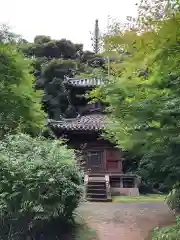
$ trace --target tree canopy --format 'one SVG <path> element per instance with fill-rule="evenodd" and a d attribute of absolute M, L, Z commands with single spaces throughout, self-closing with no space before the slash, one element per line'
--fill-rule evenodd
<path fill-rule="evenodd" d="M 0 93 L 0 119 L 1 117 L 0 126 L 0 136 L 10 132 L 15 132 L 19 130 L 33 135 L 38 133 L 44 124 L 44 113 L 41 109 L 40 100 L 40 94 L 34 91 L 34 83 L 35 79 L 33 77 L 29 72 L 31 64 L 26 58 L 13 47 L 9 45 L 4 44 L 0 44 Z"/>
<path fill-rule="evenodd" d="M 130 53 L 125 57 L 121 63 L 116 63 L 111 65 L 113 75 L 107 84 L 94 92 L 94 97 L 100 98 L 110 105 L 107 110 L 111 113 L 111 116 L 117 124 L 112 126 L 107 129 L 107 136 L 112 139 L 125 151 L 129 151 L 135 156 L 139 156 L 139 162 L 137 172 L 150 181 L 156 181 L 165 183 L 171 186 L 179 180 L 180 163 L 179 154 L 180 141 L 179 134 L 179 128 L 180 124 L 179 119 L 179 103 L 180 99 L 179 84 L 179 65 L 180 57 L 179 52 L 180 24 L 180 17 L 179 12 L 173 9 L 163 20 L 155 19 L 151 24 L 151 28 L 141 32 L 140 29 L 133 29 L 129 31 L 121 32 L 113 34 L 106 39 L 110 44 L 116 55 L 122 56 L 122 52 Z"/>
<path fill-rule="evenodd" d="M 106 64 L 103 56 L 94 53 L 90 51 L 83 51 L 83 44 L 77 43 L 73 43 L 72 41 L 65 39 L 55 40 L 48 36 L 39 35 L 34 38 L 34 43 L 24 43 L 18 44 L 18 49 L 24 53 L 27 58 L 31 59 L 33 68 L 31 73 L 33 73 L 36 79 L 36 90 L 42 89 L 44 93 L 41 100 L 43 108 L 48 115 L 48 118 L 59 119 L 61 114 L 66 114 L 66 110 L 70 107 L 67 100 L 67 96 L 68 92 L 65 93 L 64 88 L 62 85 L 65 76 L 72 77 L 77 76 L 81 77 L 82 75 L 86 76 L 93 73 L 94 69 L 102 69 L 106 72 Z"/>

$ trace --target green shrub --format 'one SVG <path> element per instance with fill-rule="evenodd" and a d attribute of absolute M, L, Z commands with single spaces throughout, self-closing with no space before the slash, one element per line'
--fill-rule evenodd
<path fill-rule="evenodd" d="M 177 221 L 175 226 L 174 224 L 173 226 L 160 229 L 161 228 L 156 228 L 153 233 L 153 238 L 151 239 L 156 240 L 179 240 L 180 238 L 180 217 L 177 217 Z"/>
<path fill-rule="evenodd" d="M 55 227 L 56 224 L 58 229 L 62 223 L 64 224 L 73 218 L 73 212 L 78 205 L 80 200 L 82 191 L 81 182 L 82 176 L 80 170 L 75 164 L 73 151 L 68 149 L 59 141 L 45 140 L 41 138 L 32 138 L 26 135 L 16 135 L 6 137 L 4 141 L 0 141 L 0 165 L 1 169 L 0 180 L 0 218 L 1 222 L 0 239 L 7 239 L 7 234 L 11 236 L 9 239 L 21 239 L 19 235 L 22 235 L 22 240 L 24 235 L 37 234 L 34 229 L 38 229 L 40 235 L 43 228 L 49 229 Z M 35 238 L 40 240 L 40 237 Z"/>
<path fill-rule="evenodd" d="M 167 201 L 166 199 L 168 205 L 169 205 L 170 208 L 176 212 L 180 212 L 180 186 L 178 183 L 174 188 L 169 194 L 167 197 Z"/>

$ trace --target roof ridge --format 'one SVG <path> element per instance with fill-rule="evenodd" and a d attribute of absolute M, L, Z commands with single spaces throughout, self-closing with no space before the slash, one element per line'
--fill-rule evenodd
<path fill-rule="evenodd" d="M 81 115 L 80 114 L 76 117 L 72 118 L 63 118 L 63 120 L 48 119 L 48 122 L 52 122 L 53 123 L 54 122 L 59 123 L 63 122 L 62 123 L 66 121 L 70 121 L 68 122 L 72 121 L 77 120 L 83 117 L 99 116 L 107 116 L 105 114 L 99 113 L 91 113 L 93 114 L 89 114 Z"/>
<path fill-rule="evenodd" d="M 52 122 L 57 123 L 61 123 L 68 122 L 69 120 L 69 122 L 80 119 L 82 116 L 80 115 L 74 118 L 64 118 L 61 120 L 48 119 L 49 124 L 50 123 L 54 123 Z"/>

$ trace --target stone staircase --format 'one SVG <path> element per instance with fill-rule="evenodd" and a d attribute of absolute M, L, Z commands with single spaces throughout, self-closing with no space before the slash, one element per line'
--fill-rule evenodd
<path fill-rule="evenodd" d="M 104 175 L 86 174 L 84 179 L 85 189 L 85 196 L 87 201 L 101 202 L 105 202 L 112 201 L 110 189 L 109 180 L 109 175 Z"/>

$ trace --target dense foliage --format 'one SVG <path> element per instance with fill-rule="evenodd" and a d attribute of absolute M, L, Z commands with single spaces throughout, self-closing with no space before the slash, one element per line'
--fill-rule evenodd
<path fill-rule="evenodd" d="M 42 69 L 41 68 L 41 73 L 37 80 L 36 81 L 36 89 L 42 89 L 44 92 L 42 99 L 42 104 L 43 108 L 48 114 L 49 118 L 59 120 L 61 115 L 65 112 L 69 105 L 68 98 L 68 93 L 65 88 L 63 83 L 65 74 L 66 75 L 73 76 L 73 70 L 75 70 L 76 66 L 76 62 L 73 60 L 68 60 L 55 59 L 45 62 Z"/>
<path fill-rule="evenodd" d="M 177 220 L 175 225 L 170 227 L 162 228 L 163 229 L 159 228 L 156 228 L 153 233 L 153 238 L 151 239 L 156 240 L 175 240 L 180 239 L 180 218 L 178 217 L 177 216 Z"/>
<path fill-rule="evenodd" d="M 69 150 L 58 141 L 50 141 L 39 138 L 32 138 L 26 135 L 10 135 L 0 142 L 0 166 L 1 170 L 0 181 L 0 210 L 1 214 L 0 219 L 1 223 L 0 238 L 3 239 L 19 239 L 30 236 L 30 239 L 38 239 L 47 237 L 48 231 L 51 235 L 51 239 L 53 239 L 53 230 L 50 228 L 57 225 L 59 229 L 62 223 L 65 223 L 73 218 L 73 211 L 78 205 L 81 195 L 81 181 L 82 177 L 78 167 L 75 164 L 73 151 Z"/>
<path fill-rule="evenodd" d="M 80 169 L 76 166 L 74 152 L 58 141 L 52 141 L 37 137 L 44 127 L 46 115 L 45 115 L 41 104 L 42 100 L 46 102 L 47 94 L 41 95 L 42 91 L 35 91 L 42 89 L 50 95 L 54 98 L 54 103 L 56 95 L 64 90 L 57 88 L 57 84 L 61 88 L 61 82 L 65 73 L 70 72 L 77 66 L 75 60 L 49 59 L 44 57 L 36 59 L 28 57 L 23 55 L 19 49 L 23 46 L 30 44 L 11 32 L 4 25 L 0 29 L 0 97 L 1 95 L 0 114 L 1 121 L 0 128 L 0 166 L 1 170 L 0 183 L 0 210 L 1 214 L 0 219 L 1 226 L 0 235 L 0 239 L 10 239 L 14 240 L 27 239 L 55 239 L 59 238 L 68 222 L 73 220 L 73 214 L 75 209 L 78 205 L 81 198 L 82 190 L 81 184 L 82 176 Z M 37 36 L 35 40 L 35 44 L 42 44 L 49 41 L 49 37 Z M 53 88 L 52 86 L 56 76 L 57 81 Z M 21 134 L 19 133 L 27 133 L 31 135 Z M 52 105 L 48 110 L 53 109 Z M 57 103 L 53 104 L 57 107 Z M 43 105 L 45 109 L 46 104 Z"/>
<path fill-rule="evenodd" d="M 165 184 L 171 187 L 179 181 L 180 163 L 180 159 L 179 144 L 180 140 L 179 135 L 179 105 L 180 99 L 179 84 L 179 66 L 180 56 L 179 52 L 180 26 L 180 17 L 179 12 L 173 9 L 173 15 L 169 9 L 167 17 L 158 22 L 155 18 L 151 23 L 151 28 L 144 30 L 140 33 L 140 29 L 134 29 L 129 31 L 116 33 L 117 31 L 104 39 L 109 42 L 110 50 L 116 55 L 123 56 L 123 61 L 120 63 L 115 63 L 111 64 L 114 77 L 112 76 L 108 84 L 93 93 L 95 97 L 102 98 L 102 100 L 109 104 L 109 110 L 113 119 L 117 124 L 109 127 L 108 135 L 109 139 L 113 140 L 124 150 L 130 152 L 136 160 L 139 159 L 137 171 L 146 181 L 154 182 L 159 185 L 161 183 Z M 130 53 L 124 57 L 126 52 Z"/>
<path fill-rule="evenodd" d="M 48 115 L 48 117 L 58 120 L 63 113 L 66 117 L 66 110 L 71 106 L 67 100 L 67 96 L 68 92 L 64 93 L 66 89 L 62 86 L 65 76 L 71 77 L 84 75 L 91 74 L 95 68 L 100 69 L 106 69 L 105 65 L 105 61 L 103 57 L 99 55 L 89 51 L 83 51 L 83 44 L 75 44 L 70 41 L 66 39 L 56 40 L 51 39 L 49 36 L 44 36 L 40 35 L 35 37 L 34 43 L 22 43 L 18 44 L 18 49 L 24 53 L 26 57 L 31 59 L 33 68 L 31 72 L 36 78 L 36 89 L 41 89 L 44 93 L 42 99 L 42 104 L 43 108 Z M 73 99 L 70 100 L 73 102 Z"/>
<path fill-rule="evenodd" d="M 180 188 L 179 183 L 175 185 L 172 190 L 169 194 L 167 198 L 167 203 L 170 207 L 172 209 L 177 212 L 180 212 Z"/>
<path fill-rule="evenodd" d="M 12 132 L 14 133 L 20 130 L 21 131 L 34 135 L 38 134 L 44 124 L 44 113 L 41 109 L 40 98 L 40 94 L 34 91 L 34 77 L 29 74 L 30 68 L 30 62 L 20 53 L 13 47 L 8 44 L 0 44 L 0 108 L 0 137 L 7 133 Z"/>

